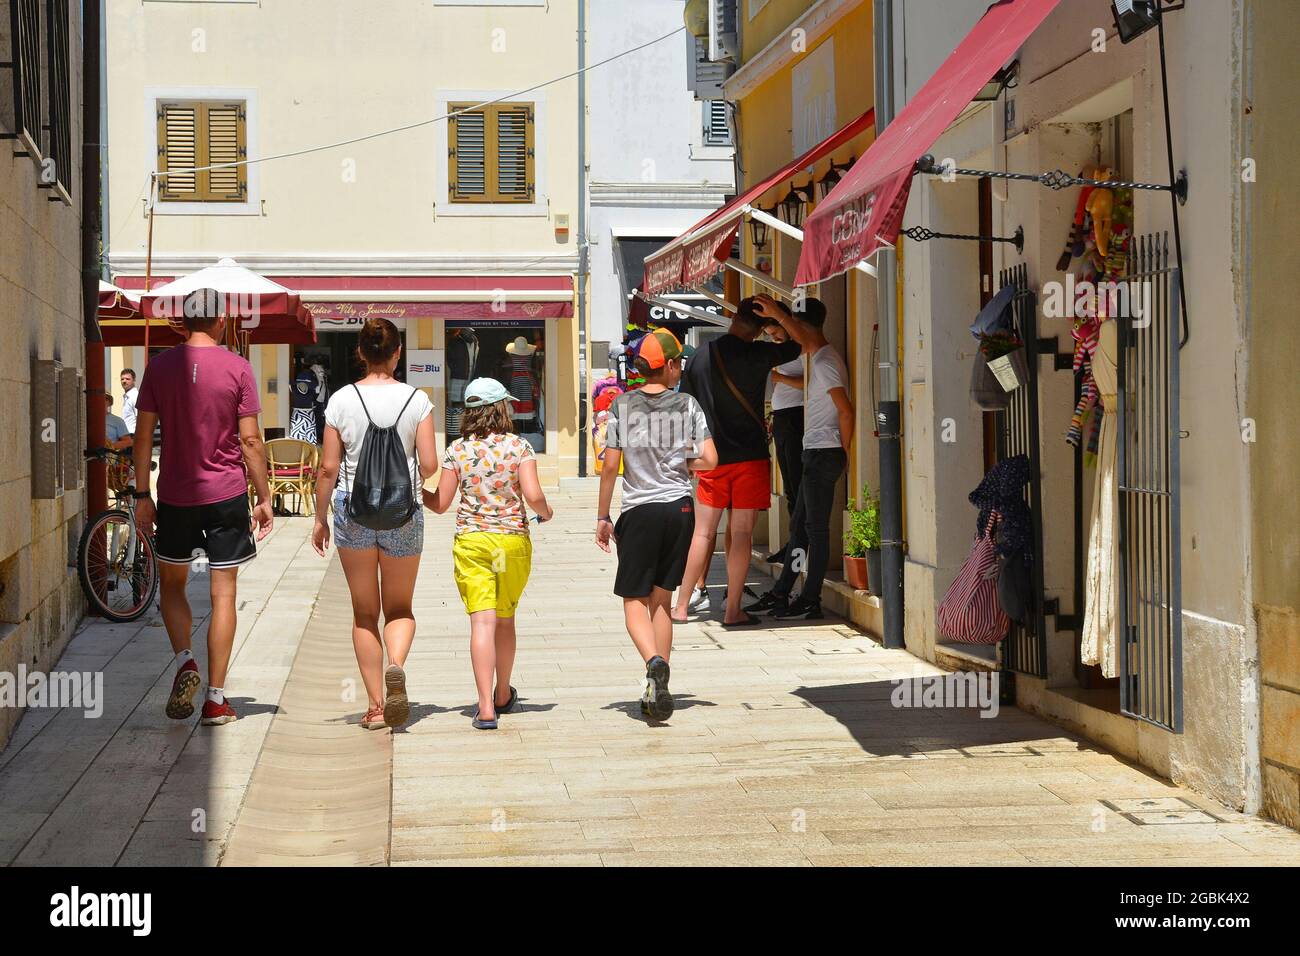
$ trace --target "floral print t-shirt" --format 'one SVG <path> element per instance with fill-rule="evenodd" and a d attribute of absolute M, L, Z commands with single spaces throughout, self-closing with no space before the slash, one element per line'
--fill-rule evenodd
<path fill-rule="evenodd" d="M 535 458 L 531 445 L 516 434 L 493 435 L 486 439 L 459 438 L 449 445 L 442 459 L 442 467 L 457 472 L 460 492 L 456 515 L 456 534 L 486 532 L 528 535 L 528 528 L 520 482 L 520 467 L 523 462 Z"/>

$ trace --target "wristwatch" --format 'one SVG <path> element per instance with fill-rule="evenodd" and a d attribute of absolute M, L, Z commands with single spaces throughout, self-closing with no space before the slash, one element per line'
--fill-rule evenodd
<path fill-rule="evenodd" d="M 133 492 L 132 497 L 136 500 L 151 499 L 151 492 L 147 489 L 142 491 L 137 491 Z"/>

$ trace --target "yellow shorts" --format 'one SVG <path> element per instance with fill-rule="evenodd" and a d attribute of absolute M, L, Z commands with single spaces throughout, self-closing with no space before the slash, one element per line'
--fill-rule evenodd
<path fill-rule="evenodd" d="M 481 532 L 471 532 L 456 536 L 453 547 L 454 578 L 468 613 L 494 609 L 499 617 L 513 617 L 530 575 L 532 546 L 528 535 Z"/>

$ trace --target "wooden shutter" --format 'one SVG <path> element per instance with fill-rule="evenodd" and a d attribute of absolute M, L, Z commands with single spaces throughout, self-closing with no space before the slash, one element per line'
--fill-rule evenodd
<path fill-rule="evenodd" d="M 170 172 L 161 180 L 159 196 L 162 201 L 241 202 L 247 200 L 247 166 L 196 171 L 184 171 L 212 165 L 236 162 L 247 158 L 246 112 L 243 103 L 183 101 L 160 103 L 157 111 L 159 170 Z"/>
<path fill-rule="evenodd" d="M 450 199 L 454 202 L 529 203 L 535 198 L 535 146 L 534 113 L 531 104 L 512 103 L 493 105 L 455 115 L 451 120 L 449 157 Z M 451 104 L 452 111 L 469 109 L 474 104 Z"/>
<path fill-rule="evenodd" d="M 245 110 L 242 103 L 204 104 L 207 154 L 203 166 L 238 162 L 247 158 Z M 207 178 L 207 200 L 243 202 L 247 194 L 246 165 L 207 170 L 200 176 Z"/>
<path fill-rule="evenodd" d="M 200 165 L 198 161 L 198 105 L 189 103 L 162 103 L 158 110 L 158 172 L 167 172 L 172 169 L 187 169 Z M 192 201 L 198 198 L 197 174 L 192 172 L 170 173 L 160 180 L 159 195 L 162 201 Z"/>
<path fill-rule="evenodd" d="M 451 119 L 451 142 L 449 168 L 451 201 L 486 201 L 487 196 L 486 130 L 487 118 L 482 111 L 455 114 Z M 454 104 L 452 110 L 465 109 L 473 104 Z"/>
<path fill-rule="evenodd" d="M 496 149 L 498 202 L 531 202 L 534 193 L 533 170 L 533 110 L 527 105 L 499 106 L 496 114 L 497 136 Z"/>

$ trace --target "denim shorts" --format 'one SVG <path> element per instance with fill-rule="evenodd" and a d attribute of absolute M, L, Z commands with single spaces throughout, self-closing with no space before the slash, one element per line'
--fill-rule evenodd
<path fill-rule="evenodd" d="M 378 531 L 361 526 L 348 518 L 346 505 L 347 493 L 340 490 L 335 493 L 333 525 L 336 546 L 341 549 L 364 550 L 377 548 L 386 555 L 393 557 L 408 557 L 422 554 L 424 521 L 422 508 L 417 506 L 413 516 L 407 523 L 395 529 Z"/>

